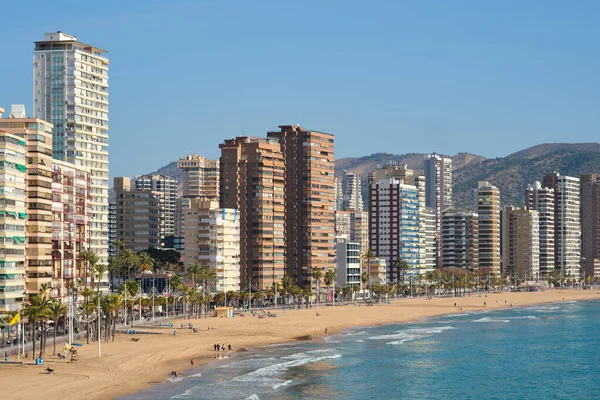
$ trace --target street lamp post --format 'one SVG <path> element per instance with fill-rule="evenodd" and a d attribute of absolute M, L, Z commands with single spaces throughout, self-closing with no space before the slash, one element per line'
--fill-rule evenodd
<path fill-rule="evenodd" d="M 100 291 L 98 296 L 97 313 L 97 328 L 98 332 L 97 336 L 98 342 L 98 358 L 102 357 L 101 356 L 101 316 L 100 295 Z"/>

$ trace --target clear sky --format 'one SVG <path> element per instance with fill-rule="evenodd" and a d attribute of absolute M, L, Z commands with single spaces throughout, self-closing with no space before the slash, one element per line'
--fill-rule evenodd
<path fill-rule="evenodd" d="M 80 41 L 108 50 L 111 63 L 110 80 L 110 177 L 149 172 L 190 152 L 217 158 L 221 140 L 242 134 L 260 136 L 282 124 L 297 124 L 336 135 L 336 157 L 360 156 L 378 152 L 438 152 L 450 154 L 465 151 L 495 158 L 543 142 L 582 142 L 599 140 L 600 110 L 600 1 L 542 1 L 260 0 L 160 0 L 46 1 L 12 1 L 1 6 L 0 106 L 23 102 L 31 115 L 32 42 L 43 38 L 44 32 L 60 30 L 77 36 Z"/>

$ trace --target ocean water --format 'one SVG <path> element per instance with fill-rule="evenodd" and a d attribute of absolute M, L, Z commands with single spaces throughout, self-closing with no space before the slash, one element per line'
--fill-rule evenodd
<path fill-rule="evenodd" d="M 332 336 L 321 342 L 298 342 L 262 347 L 189 371 L 179 382 L 167 382 L 123 399 L 165 400 L 170 399 L 395 399 L 600 399 L 600 301 L 559 303 L 505 310 L 452 315 L 411 323 L 357 328 Z"/>

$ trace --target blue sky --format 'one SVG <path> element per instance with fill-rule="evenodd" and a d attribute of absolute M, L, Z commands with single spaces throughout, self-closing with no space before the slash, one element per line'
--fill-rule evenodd
<path fill-rule="evenodd" d="M 461 1 L 247 0 L 145 1 L 107 0 L 99 2 L 64 1 L 60 5 L 38 0 L 2 5 L 0 30 L 4 57 L 0 62 L 0 106 L 23 102 L 31 110 L 31 42 L 43 39 L 43 32 L 60 30 L 78 36 L 79 40 L 108 50 L 111 62 L 110 83 L 110 177 L 148 172 L 191 152 L 218 158 L 220 141 L 241 134 L 261 136 L 281 124 L 297 124 L 336 135 L 336 157 L 360 156 L 378 152 L 473 152 L 489 157 L 502 156 L 542 142 L 598 142 L 600 119 L 600 26 L 597 22 L 600 2 L 588 1 Z"/>

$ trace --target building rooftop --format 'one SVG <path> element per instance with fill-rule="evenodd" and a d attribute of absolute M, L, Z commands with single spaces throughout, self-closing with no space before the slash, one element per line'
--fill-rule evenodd
<path fill-rule="evenodd" d="M 83 50 L 91 52 L 97 54 L 107 53 L 107 51 L 94 46 L 89 45 L 78 41 L 77 37 L 64 33 L 60 31 L 56 31 L 58 32 L 45 33 L 43 41 L 35 41 L 35 50 L 49 50 L 53 49 L 55 44 L 62 45 L 68 43 L 72 44 L 76 47 L 80 48 Z"/>

